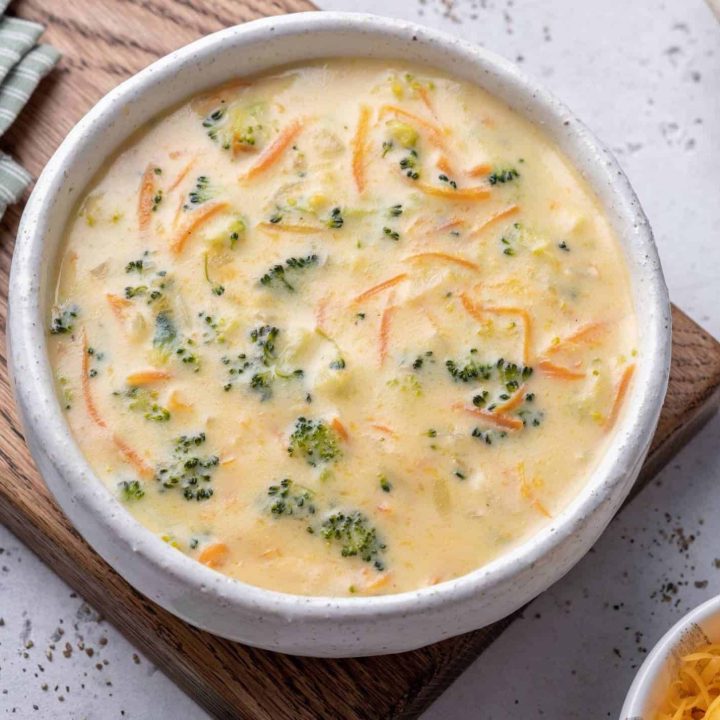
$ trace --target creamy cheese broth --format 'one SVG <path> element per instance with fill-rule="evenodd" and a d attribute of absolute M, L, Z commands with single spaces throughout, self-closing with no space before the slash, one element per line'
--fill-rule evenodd
<path fill-rule="evenodd" d="M 127 144 L 92 184 L 69 225 L 48 329 L 58 394 L 76 441 L 100 478 L 138 520 L 174 547 L 220 572 L 264 588 L 310 595 L 384 594 L 415 589 L 455 578 L 484 565 L 547 525 L 586 484 L 620 414 L 634 369 L 636 330 L 626 265 L 607 219 L 584 181 L 540 131 L 483 90 L 429 68 L 362 59 L 305 64 L 221 87 L 157 119 Z"/>

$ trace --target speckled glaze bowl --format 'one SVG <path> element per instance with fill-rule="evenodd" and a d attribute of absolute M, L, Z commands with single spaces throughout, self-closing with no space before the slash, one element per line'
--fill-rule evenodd
<path fill-rule="evenodd" d="M 9 328 L 16 397 L 31 451 L 50 490 L 85 539 L 134 587 L 176 615 L 218 635 L 273 650 L 317 656 L 356 656 L 409 650 L 489 624 L 519 608 L 566 573 L 591 547 L 617 510 L 637 476 L 657 422 L 667 384 L 670 354 L 670 317 L 667 293 L 649 225 L 627 180 L 612 157 L 562 104 L 504 59 L 457 38 L 402 21 L 358 14 L 307 13 L 255 21 L 210 35 L 159 60 L 109 93 L 78 123 L 45 168 L 28 203 L 19 232 L 11 274 Z M 265 70 L 284 63 L 334 56 L 397 58 L 426 63 L 480 85 L 544 129 L 582 173 L 597 194 L 621 242 L 630 270 L 635 304 L 642 316 L 639 325 L 639 362 L 630 397 L 609 449 L 582 491 L 548 527 L 493 562 L 461 578 L 412 592 L 369 598 L 303 597 L 264 590 L 223 576 L 174 550 L 134 520 L 96 477 L 74 441 L 57 399 L 47 353 L 45 329 L 65 222 L 86 185 L 120 144 L 150 119 L 188 97 L 236 77 Z"/>
<path fill-rule="evenodd" d="M 658 642 L 642 664 L 631 686 L 620 714 L 620 720 L 655 720 L 656 714 L 660 708 L 670 685 L 677 676 L 681 657 L 695 650 L 702 645 L 712 643 L 720 643 L 720 596 L 716 596 L 697 607 L 678 621 Z"/>

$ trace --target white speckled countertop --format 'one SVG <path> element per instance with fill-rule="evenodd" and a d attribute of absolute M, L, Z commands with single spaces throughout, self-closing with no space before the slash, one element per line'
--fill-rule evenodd
<path fill-rule="evenodd" d="M 634 184 L 654 228 L 673 301 L 714 334 L 720 336 L 720 94 L 720 26 L 700 0 L 318 0 L 323 9 L 369 11 L 417 20 L 472 39 L 518 62 L 552 89 L 614 150 Z M 422 720 L 545 718 L 556 720 L 616 719 L 625 694 L 643 654 L 683 612 L 720 590 L 720 493 L 720 418 L 716 418 L 613 523 L 592 552 L 569 575 L 534 602 L 526 612 L 427 712 Z M 0 716 L 49 719 L 199 720 L 207 716 L 0 525 Z"/>

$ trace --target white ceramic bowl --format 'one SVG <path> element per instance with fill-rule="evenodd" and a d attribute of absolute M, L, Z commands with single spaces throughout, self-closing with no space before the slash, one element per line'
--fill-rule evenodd
<path fill-rule="evenodd" d="M 11 276 L 9 326 L 16 395 L 30 449 L 50 490 L 85 539 L 133 586 L 176 615 L 213 633 L 272 650 L 320 656 L 351 656 L 405 651 L 484 626 L 516 610 L 567 572 L 591 547 L 620 505 L 635 480 L 653 433 L 666 389 L 670 354 L 670 318 L 668 298 L 650 228 L 630 185 L 612 157 L 562 104 L 504 59 L 457 38 L 402 21 L 357 14 L 306 13 L 257 21 L 210 35 L 159 60 L 109 93 L 77 124 L 45 168 L 28 203 L 18 235 Z M 118 146 L 145 122 L 189 96 L 238 76 L 262 71 L 284 63 L 334 56 L 397 58 L 426 63 L 482 86 L 544 129 L 581 171 L 598 196 L 619 237 L 630 269 L 635 304 L 640 313 L 639 364 L 630 398 L 609 450 L 580 494 L 541 533 L 484 567 L 461 578 L 417 591 L 372 598 L 303 597 L 268 591 L 225 577 L 177 552 L 136 522 L 97 479 L 73 439 L 57 399 L 48 361 L 45 330 L 63 228 L 83 188 Z"/>
<path fill-rule="evenodd" d="M 716 596 L 697 607 L 678 621 L 658 642 L 641 666 L 631 686 L 620 714 L 620 720 L 654 720 L 670 685 L 677 676 L 681 657 L 691 652 L 701 645 L 711 643 L 720 643 L 720 596 Z"/>

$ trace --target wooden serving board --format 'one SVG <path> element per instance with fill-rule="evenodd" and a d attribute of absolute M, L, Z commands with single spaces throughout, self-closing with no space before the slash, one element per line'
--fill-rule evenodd
<path fill-rule="evenodd" d="M 33 465 L 15 417 L 8 381 L 4 338 L 9 267 L 20 211 L 13 207 L 0 224 L 0 332 L 3 341 L 0 356 L 0 521 L 4 523 L 205 709 L 216 717 L 255 720 L 390 719 L 415 717 L 513 621 L 515 615 L 489 627 L 412 652 L 378 658 L 323 660 L 294 657 L 250 648 L 208 634 L 187 625 L 136 592 L 84 543 L 53 501 Z M 101 95 L 152 60 L 210 31 L 267 14 L 313 9 L 306 0 L 92 0 L 20 0 L 11 7 L 13 13 L 48 25 L 45 38 L 65 54 L 59 68 L 46 80 L 12 130 L 2 139 L 3 147 L 37 175 L 68 130 Z M 673 310 L 673 362 L 668 395 L 649 458 L 636 487 L 640 489 L 718 407 L 720 396 L 720 345 L 678 309 Z"/>

